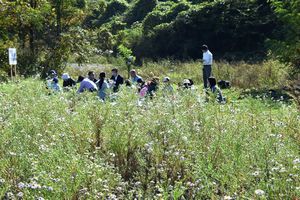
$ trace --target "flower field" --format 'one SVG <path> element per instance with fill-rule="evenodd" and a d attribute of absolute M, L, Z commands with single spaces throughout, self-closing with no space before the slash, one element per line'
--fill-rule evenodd
<path fill-rule="evenodd" d="M 206 102 L 203 92 L 198 89 L 194 92 L 190 91 L 178 91 L 172 96 L 165 96 L 159 92 L 154 99 L 138 103 L 138 98 L 133 90 L 123 88 L 114 101 L 100 102 L 93 93 L 76 94 L 76 91 L 49 95 L 41 81 L 32 79 L 27 79 L 14 84 L 4 83 L 0 85 L 0 197 L 6 199 L 214 199 L 300 199 L 300 113 L 292 101 L 274 100 L 263 96 L 259 97 L 241 96 L 239 90 L 224 91 L 228 101 L 225 105 L 212 102 Z"/>

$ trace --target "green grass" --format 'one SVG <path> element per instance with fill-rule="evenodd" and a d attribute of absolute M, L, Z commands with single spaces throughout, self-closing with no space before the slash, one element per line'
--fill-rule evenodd
<path fill-rule="evenodd" d="M 34 199 L 40 197 L 47 199 L 106 199 L 110 198 L 127 199 L 141 198 L 150 199 L 220 199 L 228 196 L 239 199 L 291 199 L 300 197 L 300 165 L 299 161 L 300 155 L 300 114 L 293 102 L 287 103 L 266 98 L 257 98 L 249 97 L 240 98 L 240 89 L 234 89 L 224 92 L 229 101 L 225 106 L 212 102 L 205 103 L 203 93 L 199 88 L 196 92 L 182 91 L 176 92 L 174 97 L 164 98 L 159 92 L 153 100 L 148 100 L 142 106 L 137 105 L 138 98 L 134 92 L 126 89 L 120 92 L 117 101 L 102 103 L 91 93 L 78 95 L 73 91 L 56 95 L 49 95 L 41 81 L 28 79 L 15 84 L 7 83 L 0 84 L 0 197 L 22 194 L 24 199 Z M 254 192 L 259 189 L 265 192 L 261 197 Z"/>

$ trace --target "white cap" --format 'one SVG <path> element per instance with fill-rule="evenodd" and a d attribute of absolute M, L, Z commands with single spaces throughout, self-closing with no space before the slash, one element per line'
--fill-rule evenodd
<path fill-rule="evenodd" d="M 69 79 L 71 77 L 67 74 L 69 73 L 65 73 L 62 75 L 62 79 L 65 80 Z"/>
<path fill-rule="evenodd" d="M 163 82 L 169 82 L 170 80 L 170 78 L 168 77 L 164 77 L 163 80 Z"/>
<path fill-rule="evenodd" d="M 183 82 L 183 84 L 190 84 L 190 81 L 188 79 L 184 79 Z"/>

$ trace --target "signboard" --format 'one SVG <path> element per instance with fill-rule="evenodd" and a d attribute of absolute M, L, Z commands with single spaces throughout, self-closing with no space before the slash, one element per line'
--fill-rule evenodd
<path fill-rule="evenodd" d="M 17 65 L 17 57 L 16 48 L 10 48 L 8 49 L 9 57 L 9 65 Z"/>

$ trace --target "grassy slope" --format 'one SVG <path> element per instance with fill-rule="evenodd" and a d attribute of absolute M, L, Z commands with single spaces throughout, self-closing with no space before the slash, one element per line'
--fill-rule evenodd
<path fill-rule="evenodd" d="M 0 196 L 4 196 L 7 192 L 17 193 L 22 191 L 26 198 L 43 197 L 47 199 L 55 199 L 84 197 L 91 199 L 116 195 L 120 198 L 132 199 L 132 196 L 144 195 L 150 198 L 161 198 L 169 196 L 176 198 L 184 194 L 187 199 L 221 198 L 225 196 L 249 198 L 255 197 L 255 190 L 260 189 L 265 191 L 265 197 L 273 199 L 300 197 L 299 182 L 300 163 L 295 160 L 300 158 L 299 149 L 300 117 L 295 105 L 266 99 L 247 98 L 238 100 L 239 92 L 233 90 L 225 93 L 231 102 L 225 105 L 212 103 L 204 103 L 201 91 L 194 93 L 180 92 L 171 100 L 162 98 L 160 94 L 152 101 L 147 102 L 144 106 L 137 106 L 137 98 L 132 91 L 121 91 L 118 101 L 111 103 L 101 103 L 91 94 L 77 96 L 74 92 L 48 96 L 41 81 L 33 80 L 26 80 L 16 84 L 0 84 L 0 179 Z"/>

